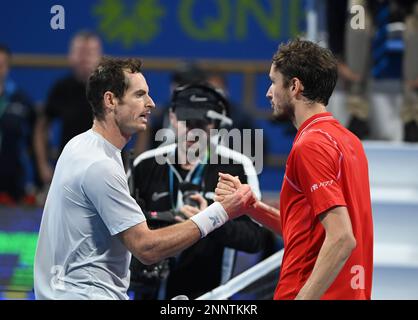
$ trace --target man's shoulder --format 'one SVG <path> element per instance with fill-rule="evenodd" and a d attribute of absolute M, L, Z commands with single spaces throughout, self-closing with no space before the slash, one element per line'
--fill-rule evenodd
<path fill-rule="evenodd" d="M 326 122 L 322 123 L 319 123 L 310 129 L 306 131 L 302 137 L 299 140 L 297 145 L 300 147 L 311 147 L 316 145 L 325 147 L 326 146 L 339 150 L 341 150 L 343 145 L 347 143 L 354 145 L 361 145 L 360 139 L 354 134 L 340 123 L 338 122 Z"/>
<path fill-rule="evenodd" d="M 78 160 L 83 159 L 84 164 L 86 164 L 86 168 L 89 167 L 97 167 L 103 169 L 111 169 L 117 168 L 121 169 L 120 165 L 116 162 L 114 158 L 108 155 L 106 151 L 106 147 L 102 145 L 102 143 L 98 142 L 91 129 L 90 129 L 72 138 L 66 145 L 63 150 L 62 155 L 69 155 L 68 160 L 78 158 Z"/>
<path fill-rule="evenodd" d="M 318 159 L 325 159 L 329 160 L 332 159 L 339 160 L 345 149 L 344 145 L 348 142 L 351 144 L 356 143 L 355 140 L 359 140 L 353 134 L 342 126 L 323 125 L 321 126 L 316 126 L 306 131 L 295 143 L 293 147 L 290 159 L 303 158 L 311 162 L 315 161 Z"/>
<path fill-rule="evenodd" d="M 88 141 L 93 139 L 93 137 L 91 133 L 91 129 L 88 130 L 77 135 L 70 139 L 65 146 L 63 150 L 63 152 L 67 149 L 76 149 L 70 151 L 76 153 L 80 152 L 84 154 L 85 152 L 85 156 L 92 156 L 92 158 L 94 153 L 93 150 L 89 150 L 93 152 L 86 153 L 84 149 L 83 151 L 83 147 L 91 148 L 90 142 Z"/>
<path fill-rule="evenodd" d="M 117 181 L 124 182 L 126 177 L 124 171 L 112 160 L 108 158 L 101 158 L 89 162 L 85 164 L 84 172 L 83 177 L 84 175 L 83 185 L 87 182 L 95 184 L 99 182 L 110 183 L 115 187 L 113 182 Z"/>
<path fill-rule="evenodd" d="M 316 148 L 323 147 L 332 147 L 338 144 L 337 142 L 339 135 L 337 131 L 333 127 L 325 126 L 316 126 L 306 131 L 302 134 L 294 145 L 294 149 L 299 150 L 303 150 Z"/>

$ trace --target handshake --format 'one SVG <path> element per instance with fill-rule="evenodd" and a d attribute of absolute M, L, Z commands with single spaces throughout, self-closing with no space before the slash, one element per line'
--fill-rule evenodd
<path fill-rule="evenodd" d="M 249 212 L 253 208 L 257 201 L 256 197 L 252 191 L 249 185 L 241 184 L 239 179 L 228 174 L 219 173 L 219 178 L 217 186 L 215 190 L 215 196 L 214 200 L 222 205 L 227 213 L 230 219 L 233 219 L 244 214 Z"/>
<path fill-rule="evenodd" d="M 231 219 L 235 218 L 243 214 L 247 214 L 267 228 L 271 230 L 278 235 L 282 235 L 280 211 L 276 208 L 269 205 L 257 199 L 249 186 L 241 183 L 239 179 L 228 174 L 219 173 L 219 179 L 215 193 L 215 201 L 219 202 L 223 206 L 229 217 Z"/>

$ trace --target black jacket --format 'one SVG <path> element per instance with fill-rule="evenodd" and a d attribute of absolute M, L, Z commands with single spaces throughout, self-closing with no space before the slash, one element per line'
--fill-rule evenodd
<path fill-rule="evenodd" d="M 242 216 L 236 220 L 230 221 L 181 253 L 172 267 L 167 281 L 166 298 L 170 299 L 177 295 L 184 294 L 191 298 L 195 298 L 215 288 L 231 277 L 235 258 L 235 250 L 244 251 L 250 253 L 256 253 L 263 248 L 268 231 L 246 216 Z M 175 171 L 184 177 L 187 172 L 183 172 L 178 165 L 158 164 L 156 156 L 176 153 L 176 145 L 174 144 L 145 152 L 134 161 L 133 175 L 135 184 L 135 196 L 143 211 L 163 211 L 172 209 L 173 204 L 177 206 L 178 178 L 172 179 L 174 189 L 170 191 L 170 176 L 176 176 L 169 170 Z M 218 160 L 218 164 L 208 164 L 204 166 L 201 175 L 202 194 L 211 205 L 218 179 L 218 172 L 228 173 L 234 176 L 239 176 L 241 182 L 250 184 L 257 195 L 260 196 L 258 180 L 253 164 L 248 158 L 223 146 L 216 146 L 215 151 L 215 156 Z M 135 278 L 135 269 L 131 268 L 132 278 Z M 232 164 L 232 158 L 236 159 L 236 164 Z"/>
<path fill-rule="evenodd" d="M 49 93 L 46 103 L 44 113 L 48 120 L 51 121 L 57 119 L 61 121 L 62 129 L 60 140 L 60 153 L 69 140 L 91 128 L 93 121 L 92 109 L 86 97 L 86 84 L 76 79 L 74 75 L 69 75 L 56 82 Z"/>

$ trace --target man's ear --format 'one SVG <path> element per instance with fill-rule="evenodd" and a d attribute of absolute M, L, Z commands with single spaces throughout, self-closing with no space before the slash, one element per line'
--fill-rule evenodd
<path fill-rule="evenodd" d="M 116 107 L 117 103 L 117 99 L 112 92 L 108 91 L 107 90 L 104 94 L 103 98 L 104 100 L 104 106 L 106 110 L 110 111 L 114 111 Z"/>
<path fill-rule="evenodd" d="M 300 94 L 302 94 L 304 90 L 304 87 L 301 81 L 297 78 L 293 78 L 291 81 L 291 85 L 290 86 L 292 94 L 296 97 L 297 96 Z"/>

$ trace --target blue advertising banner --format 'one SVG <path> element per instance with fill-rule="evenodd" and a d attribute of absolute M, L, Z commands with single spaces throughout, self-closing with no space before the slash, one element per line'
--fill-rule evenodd
<path fill-rule="evenodd" d="M 106 53 L 118 55 L 135 55 L 159 57 L 248 59 L 269 59 L 279 43 L 300 34 L 304 19 L 303 0 L 124 0 L 64 1 L 50 0 L 19 0 L 2 3 L 0 26 L 0 42 L 5 43 L 16 53 L 57 54 L 66 54 L 68 47 L 68 43 L 72 35 L 83 28 L 96 31 L 102 36 Z"/>

